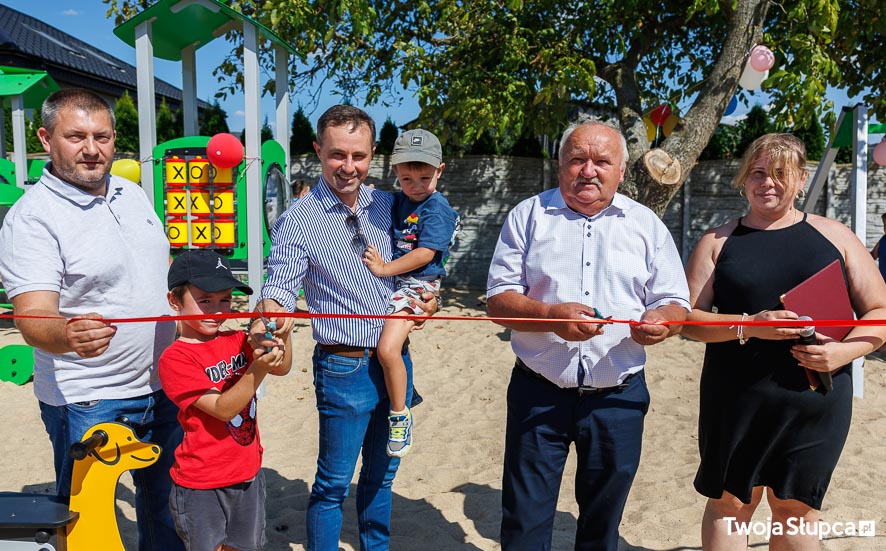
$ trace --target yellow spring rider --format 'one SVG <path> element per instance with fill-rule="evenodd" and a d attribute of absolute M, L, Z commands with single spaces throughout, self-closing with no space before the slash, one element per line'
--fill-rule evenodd
<path fill-rule="evenodd" d="M 120 477 L 125 471 L 147 467 L 156 462 L 161 452 L 160 446 L 139 440 L 131 428 L 123 423 L 100 423 L 91 428 L 80 442 L 72 445 L 70 453 L 76 459 L 73 470 L 70 502 L 53 495 L 0 492 L 0 549 L 7 551 L 83 551 L 100 549 L 104 551 L 125 551 L 118 530 L 115 507 L 115 491 Z"/>

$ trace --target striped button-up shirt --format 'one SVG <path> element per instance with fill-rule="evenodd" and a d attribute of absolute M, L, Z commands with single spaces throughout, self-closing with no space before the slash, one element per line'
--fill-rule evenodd
<path fill-rule="evenodd" d="M 598 214 L 590 217 L 571 210 L 566 204 L 559 189 L 555 188 L 523 201 L 511 211 L 502 229 L 488 276 L 488 298 L 509 290 L 523 294 L 534 300 L 550 304 L 573 302 L 585 304 L 617 319 L 639 319 L 645 310 L 673 303 L 689 310 L 688 289 L 681 260 L 668 229 L 650 209 L 620 194 L 615 195 L 611 204 Z M 581 342 L 567 342 L 552 332 L 512 332 L 511 342 L 514 352 L 528 366 L 561 387 L 575 387 L 581 384 L 602 387 L 614 386 L 643 368 L 645 357 L 644 347 L 631 339 L 628 324 L 606 325 L 604 334 Z"/>
<path fill-rule="evenodd" d="M 310 314 L 360 314 L 385 315 L 388 300 L 395 287 L 393 278 L 379 278 L 373 275 L 361 260 L 361 247 L 357 231 L 361 232 L 367 242 L 375 245 L 386 260 L 391 259 L 391 211 L 393 195 L 361 185 L 355 213 L 338 198 L 321 177 L 317 186 L 282 215 L 273 228 L 271 249 L 267 264 L 268 276 L 262 290 L 262 297 L 275 300 L 292 312 L 295 308 L 298 288 L 303 288 Z M 314 317 L 312 321 L 314 339 L 321 344 L 339 344 L 372 348 L 377 347 L 384 319 Z M 356 214 L 359 224 L 346 222 L 351 214 Z"/>

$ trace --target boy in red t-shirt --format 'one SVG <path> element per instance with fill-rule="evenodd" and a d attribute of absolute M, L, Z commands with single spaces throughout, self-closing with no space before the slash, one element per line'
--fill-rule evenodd
<path fill-rule="evenodd" d="M 169 304 L 180 315 L 206 315 L 207 319 L 181 320 L 180 337 L 164 351 L 159 361 L 159 375 L 164 391 L 179 408 L 178 420 L 184 431 L 183 441 L 175 452 L 175 463 L 170 471 L 174 484 L 169 500 L 178 533 L 190 551 L 252 551 L 265 545 L 265 485 L 261 467 L 262 452 L 257 425 L 255 392 L 267 374 L 285 375 L 291 367 L 289 335 L 273 337 L 277 345 L 268 349 L 253 350 L 244 331 L 219 331 L 223 321 L 211 316 L 230 312 L 234 287 L 252 295 L 252 290 L 234 277 L 227 259 L 209 250 L 188 250 L 174 260 L 168 274 Z"/>

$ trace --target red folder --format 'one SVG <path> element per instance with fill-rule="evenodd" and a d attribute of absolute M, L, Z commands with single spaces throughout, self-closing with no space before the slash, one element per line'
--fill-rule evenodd
<path fill-rule="evenodd" d="M 781 301 L 786 309 L 794 312 L 801 316 L 808 316 L 815 320 L 855 320 L 840 261 L 836 260 L 825 267 L 781 296 Z M 850 326 L 816 327 L 816 331 L 840 341 L 853 328 Z M 813 390 L 821 383 L 825 384 L 826 388 L 830 388 L 830 374 L 806 369 L 806 376 Z"/>

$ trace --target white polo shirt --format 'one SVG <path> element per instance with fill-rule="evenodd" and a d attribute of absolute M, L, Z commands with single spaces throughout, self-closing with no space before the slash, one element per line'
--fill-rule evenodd
<path fill-rule="evenodd" d="M 107 318 L 151 316 L 173 314 L 166 299 L 169 245 L 161 223 L 141 188 L 128 180 L 111 175 L 106 198 L 94 196 L 50 174 L 51 164 L 47 164 L 40 180 L 17 201 L 6 216 L 0 229 L 0 277 L 10 298 L 32 291 L 50 291 L 59 293 L 59 311 L 66 319 L 94 311 Z M 89 400 L 130 398 L 150 393 L 160 388 L 156 369 L 160 354 L 175 338 L 175 324 L 171 322 L 120 323 L 107 351 L 96 358 L 82 358 L 75 354 L 53 354 L 35 349 L 34 391 L 40 401 L 54 406 Z"/>

